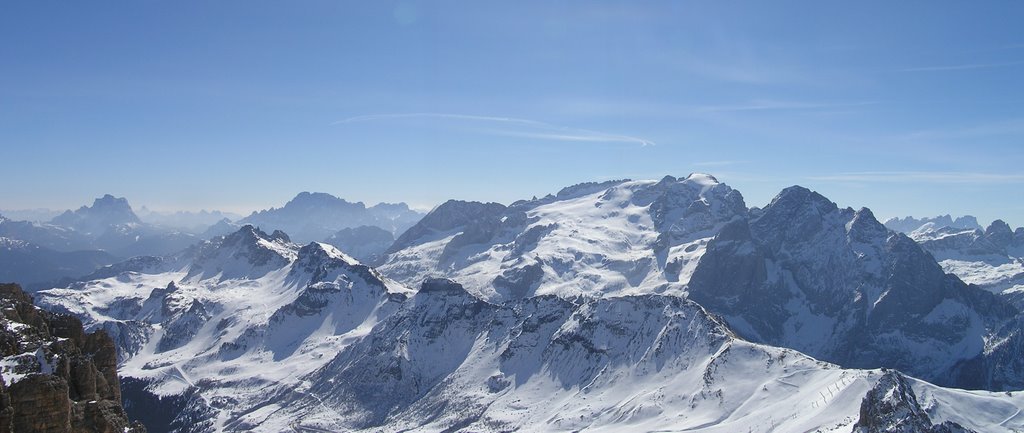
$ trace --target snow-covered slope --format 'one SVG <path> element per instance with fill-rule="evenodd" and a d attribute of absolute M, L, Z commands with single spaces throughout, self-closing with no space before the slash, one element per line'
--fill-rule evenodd
<path fill-rule="evenodd" d="M 125 271 L 107 277 L 40 292 L 37 299 L 43 307 L 79 316 L 88 329 L 105 329 L 117 341 L 122 357 L 121 375 L 132 381 L 145 383 L 146 393 L 162 396 L 192 396 L 189 409 L 179 416 L 178 423 L 196 425 L 195 431 L 222 430 L 232 410 L 258 404 L 274 389 L 296 383 L 299 377 L 319 367 L 349 342 L 363 333 L 404 298 L 406 290 L 327 244 L 312 243 L 301 247 L 291 243 L 283 233 L 268 234 L 247 225 L 235 233 L 206 242 L 195 251 L 189 261 L 150 263 L 124 267 L 142 269 L 146 272 Z M 150 414 L 132 414 L 145 421 Z M 144 397 L 125 394 L 127 399 Z"/>
<path fill-rule="evenodd" d="M 1001 220 L 997 220 L 984 230 L 967 230 L 950 227 L 933 228 L 915 232 L 910 235 L 937 259 L 945 271 L 956 275 L 964 281 L 996 294 L 1019 308 L 1024 307 L 1024 227 L 1012 232 L 1009 226 Z M 983 354 L 963 363 L 958 368 L 959 385 L 969 387 L 990 389 L 1019 388 L 1024 370 L 1024 315 L 1019 315 L 1012 320 L 1001 324 L 987 337 Z"/>
<path fill-rule="evenodd" d="M 753 344 L 737 338 L 697 304 L 674 296 L 644 295 L 569 300 L 546 295 L 494 305 L 476 297 L 449 280 L 429 280 L 400 310 L 289 391 L 274 396 L 274 402 L 241 414 L 234 426 L 251 431 L 474 431 L 696 431 L 705 432 L 792 431 L 850 432 L 858 422 L 866 426 L 906 421 L 885 411 L 886 404 L 911 408 L 916 426 L 951 421 L 982 431 L 1009 431 L 1022 427 L 1018 413 L 1024 399 L 999 396 L 993 393 L 944 390 L 891 372 L 847 370 L 812 359 L 794 351 Z M 892 381 L 905 386 L 901 393 L 884 401 L 864 400 L 870 391 L 891 386 Z M 915 388 L 923 397 L 913 398 Z"/>
<path fill-rule="evenodd" d="M 143 258 L 99 270 L 90 280 L 41 293 L 41 304 L 78 315 L 92 328 L 107 328 L 122 349 L 129 409 L 160 416 L 158 395 L 175 405 L 174 418 L 152 418 L 174 431 L 653 431 L 958 431 L 956 424 L 979 432 L 1024 430 L 1020 395 L 940 388 L 890 371 L 849 369 L 893 366 L 933 381 L 1000 390 L 1022 388 L 1024 341 L 1015 308 L 993 295 L 946 274 L 915 242 L 882 226 L 867 210 L 841 209 L 820 195 L 799 187 L 786 189 L 765 209 L 747 209 L 740 194 L 709 176 L 696 174 L 683 179 L 589 183 L 566 188 L 557 195 L 505 205 L 452 201 L 441 205 L 394 241 L 382 268 L 396 283 L 327 244 L 295 245 L 283 232 L 266 233 L 250 225 L 167 259 Z M 793 348 L 843 364 L 845 368 L 810 358 Z"/>
<path fill-rule="evenodd" d="M 451 201 L 440 206 L 397 240 L 380 269 L 388 276 L 414 287 L 424 276 L 442 276 L 461 282 L 470 293 L 492 302 L 549 294 L 565 298 L 660 294 L 687 296 L 728 319 L 730 326 L 751 341 L 792 348 L 851 368 L 891 367 L 951 386 L 971 382 L 962 364 L 986 354 L 987 340 L 1017 312 L 1012 306 L 945 274 L 940 266 L 910 238 L 887 229 L 867 210 L 841 209 L 823 196 L 798 186 L 786 189 L 763 209 L 747 210 L 739 193 L 709 176 L 694 174 L 683 180 L 667 177 L 659 181 L 618 181 L 578 185 L 542 199 L 503 205 Z M 1019 379 L 999 385 L 996 389 L 1024 387 L 1024 370 L 1014 373 Z"/>
<path fill-rule="evenodd" d="M 388 276 L 412 286 L 429 276 L 442 276 L 457 280 L 471 292 L 488 300 L 515 299 L 533 295 L 554 294 L 565 297 L 578 295 L 681 294 L 708 242 L 726 222 L 746 216 L 746 208 L 740 193 L 708 175 L 694 174 L 682 180 L 668 176 L 659 181 L 618 181 L 582 184 L 564 189 L 556 195 L 535 200 L 518 202 L 508 206 L 450 201 L 438 207 L 396 241 L 380 268 Z"/>
<path fill-rule="evenodd" d="M 932 253 L 946 271 L 956 275 L 966 282 L 977 285 L 994 293 L 1000 293 L 1019 301 L 1024 295 L 1024 228 L 1018 228 L 1015 232 L 1003 221 L 997 220 L 984 230 L 978 229 L 960 229 L 952 227 L 942 227 L 914 232 L 910 236 L 927 250 Z"/>
<path fill-rule="evenodd" d="M 427 280 L 415 295 L 327 245 L 314 243 L 298 248 L 281 233 L 267 234 L 248 225 L 232 235 L 211 241 L 176 261 L 142 260 L 109 268 L 102 278 L 40 293 L 41 304 L 83 317 L 90 329 L 103 328 L 114 335 L 126 358 L 122 363 L 129 414 L 150 422 L 151 431 L 203 432 L 214 431 L 621 431 L 684 430 L 712 432 L 747 431 L 851 431 L 857 423 L 897 423 L 901 420 L 864 418 L 865 408 L 865 396 L 892 374 L 873 370 L 845 370 L 792 351 L 743 341 L 701 306 L 678 296 L 652 294 L 574 298 L 540 295 L 497 303 L 486 302 L 450 280 Z M 978 431 L 1010 431 L 1024 427 L 1017 415 L 1024 401 L 1002 394 L 948 390 L 904 378 L 921 397 L 910 403 L 915 423 L 953 421 Z M 870 407 L 894 403 L 891 398 Z"/>

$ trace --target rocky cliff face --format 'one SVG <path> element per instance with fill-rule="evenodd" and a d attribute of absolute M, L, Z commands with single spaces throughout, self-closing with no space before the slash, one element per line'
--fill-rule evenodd
<path fill-rule="evenodd" d="M 863 399 L 860 411 L 860 417 L 854 428 L 854 433 L 969 433 L 974 431 L 950 421 L 934 424 L 924 408 L 920 404 L 915 392 L 904 376 L 888 369 Z"/>
<path fill-rule="evenodd" d="M 953 372 L 960 371 L 960 376 L 990 374 L 986 371 L 965 372 L 967 365 L 956 365 L 972 358 L 986 359 L 991 355 L 986 346 L 988 337 L 999 324 L 1017 314 L 1016 309 L 996 297 L 945 273 L 932 257 L 907 236 L 889 231 L 867 210 L 843 209 L 819 194 L 801 187 L 791 187 L 783 191 L 764 209 L 754 213 L 749 221 L 737 220 L 725 228 L 710 242 L 689 284 L 690 299 L 725 317 L 734 331 L 753 341 L 796 349 L 820 359 L 855 368 L 891 367 L 942 385 L 969 386 Z M 1017 388 L 1021 381 L 1000 382 L 1002 387 Z M 975 367 L 990 365 L 979 361 Z"/>
<path fill-rule="evenodd" d="M 143 425 L 130 423 L 121 405 L 121 393 L 116 369 L 117 355 L 113 341 L 103 332 L 86 334 L 79 320 L 70 316 L 57 315 L 35 308 L 31 299 L 18 285 L 3 283 L 0 287 L 0 362 L 0 432 L 100 432 L 104 433 L 145 432 Z"/>

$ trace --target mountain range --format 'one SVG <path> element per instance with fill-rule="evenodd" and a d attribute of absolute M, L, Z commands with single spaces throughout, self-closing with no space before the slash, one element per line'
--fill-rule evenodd
<path fill-rule="evenodd" d="M 747 207 L 740 193 L 706 174 L 646 181 L 625 180 L 579 184 L 545 197 L 510 204 L 446 201 L 399 235 L 369 266 L 330 244 L 295 240 L 288 231 L 247 225 L 171 256 L 140 258 L 103 268 L 75 283 L 37 293 L 41 306 L 80 317 L 88 330 L 105 329 L 119 346 L 128 415 L 149 422 L 150 431 L 507 431 L 646 430 L 741 431 L 1012 431 L 1024 428 L 1019 391 L 1024 385 L 1022 319 L 1012 299 L 947 274 L 926 247 L 878 222 L 869 210 L 844 208 L 803 187 L 786 188 L 764 208 Z M 290 204 L 263 215 L 286 215 Z M 152 410 L 162 404 L 173 412 Z"/>
<path fill-rule="evenodd" d="M 30 290 L 70 278 L 79 278 L 103 266 L 128 258 L 143 256 L 163 256 L 176 254 L 202 241 L 237 231 L 245 222 L 235 222 L 239 216 L 218 211 L 159 213 L 143 208 L 141 216 L 134 211 L 126 199 L 107 194 L 95 200 L 92 205 L 59 213 L 47 222 L 16 221 L 0 215 L 0 281 L 19 282 Z M 261 221 L 268 230 L 281 221 L 281 227 L 312 236 L 317 241 L 326 241 L 344 248 L 362 260 L 375 260 L 393 241 L 393 231 L 406 228 L 423 216 L 403 204 L 381 204 L 368 208 L 359 203 L 350 203 L 327 194 L 301 193 L 283 208 L 255 213 L 248 218 Z"/>
<path fill-rule="evenodd" d="M 107 194 L 95 200 L 91 206 L 83 206 L 73 211 L 69 210 L 55 217 L 47 223 L 38 223 L 0 219 L 0 236 L 27 242 L 58 251 L 103 250 L 115 256 L 125 258 L 140 255 L 152 255 L 169 254 L 180 250 L 198 241 L 195 235 L 143 223 L 134 212 L 126 199 Z"/>
<path fill-rule="evenodd" d="M 982 229 L 982 227 L 974 216 L 969 215 L 961 216 L 954 218 L 948 214 L 934 217 L 915 218 L 911 216 L 900 218 L 891 218 L 885 221 L 884 225 L 890 229 L 908 234 L 918 231 L 948 227 L 963 229 Z"/>
<path fill-rule="evenodd" d="M 350 202 L 326 193 L 318 193 L 302 192 L 280 208 L 272 208 L 253 213 L 237 222 L 241 224 L 252 224 L 268 230 L 283 230 L 298 241 L 303 242 L 323 241 L 343 229 L 364 226 L 375 226 L 390 232 L 393 236 L 401 233 L 418 221 L 424 215 L 411 209 L 404 203 L 391 204 L 383 203 L 368 207 L 361 202 Z"/>

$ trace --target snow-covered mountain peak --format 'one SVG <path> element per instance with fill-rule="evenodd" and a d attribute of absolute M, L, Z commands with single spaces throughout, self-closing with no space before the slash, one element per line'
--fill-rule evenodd
<path fill-rule="evenodd" d="M 611 180 L 599 182 L 585 182 L 565 187 L 558 191 L 553 197 L 549 195 L 548 201 L 559 200 L 566 200 L 594 193 L 605 190 L 613 186 L 630 181 L 629 179 L 622 179 L 618 180 Z"/>
<path fill-rule="evenodd" d="M 382 279 L 375 271 L 361 264 L 355 259 L 349 256 L 330 244 L 316 242 L 312 242 L 298 249 L 290 274 L 294 275 L 303 274 L 311 276 L 311 282 L 321 281 L 330 277 L 333 271 L 338 269 L 353 270 L 357 268 L 366 272 L 366 277 L 376 285 L 384 286 Z"/>
<path fill-rule="evenodd" d="M 861 208 L 855 212 L 853 216 L 847 224 L 847 229 L 848 235 L 851 241 L 867 244 L 874 242 L 879 242 L 889 236 L 889 230 L 880 222 L 876 219 L 870 209 L 866 208 Z"/>
<path fill-rule="evenodd" d="M 296 265 L 303 266 L 308 263 L 315 263 L 333 260 L 340 260 L 350 265 L 358 264 L 357 260 L 351 257 L 332 245 L 320 242 L 312 242 L 299 249 L 296 260 Z"/>
<path fill-rule="evenodd" d="M 755 236 L 766 242 L 774 250 L 778 250 L 785 243 L 812 243 L 815 236 L 825 236 L 830 238 L 833 243 L 840 242 L 845 243 L 845 226 L 853 212 L 849 211 L 849 215 L 844 215 L 837 205 L 818 193 L 801 186 L 791 186 L 781 191 L 751 222 Z M 823 231 L 831 231 L 831 234 L 822 234 Z"/>
<path fill-rule="evenodd" d="M 613 181 L 578 184 L 541 199 L 517 202 L 508 207 L 493 203 L 450 201 L 439 206 L 393 244 L 381 268 L 385 274 L 408 285 L 418 284 L 426 275 L 451 277 L 463 284 L 469 292 L 491 301 L 544 294 L 556 294 L 562 296 L 655 293 L 682 293 L 707 241 L 727 222 L 746 217 L 747 211 L 741 193 L 706 176 L 693 175 L 681 180 L 668 175 L 660 180 Z"/>
<path fill-rule="evenodd" d="M 698 232 L 713 229 L 722 223 L 746 215 L 746 206 L 741 194 L 727 185 L 719 182 L 709 175 L 695 173 L 682 180 L 667 176 L 655 184 L 638 188 L 633 195 L 633 202 L 642 206 L 649 206 L 648 211 L 656 227 L 660 233 L 680 238 Z"/>
<path fill-rule="evenodd" d="M 685 180 L 698 184 L 706 186 L 711 186 L 716 185 L 720 183 L 715 177 L 709 174 L 704 173 L 694 172 L 687 176 Z"/>
<path fill-rule="evenodd" d="M 241 278 L 253 278 L 261 276 L 272 270 L 281 268 L 296 259 L 298 247 L 290 242 L 284 233 L 277 231 L 273 234 L 268 234 L 253 225 L 245 225 L 233 233 L 204 242 L 199 245 L 186 279 L 204 279 L 217 276 L 222 279 Z"/>
<path fill-rule="evenodd" d="M 795 185 L 786 188 L 776 195 L 766 208 L 784 209 L 792 211 L 814 211 L 819 215 L 827 214 L 838 210 L 838 206 L 832 201 L 820 194 L 805 187 L 799 185 Z"/>

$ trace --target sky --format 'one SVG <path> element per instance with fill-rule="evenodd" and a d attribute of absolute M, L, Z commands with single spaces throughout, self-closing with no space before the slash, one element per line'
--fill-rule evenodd
<path fill-rule="evenodd" d="M 513 1 L 65 1 L 0 2 L 0 144 L 4 169 L 0 209 L 76 208 L 107 192 L 156 210 L 217 209 L 242 213 L 283 204 L 300 191 L 320 191 L 368 203 L 403 201 L 425 210 L 448 199 L 508 202 L 554 192 L 574 183 L 621 178 L 652 179 L 705 171 L 742 192 L 749 206 L 764 206 L 784 187 L 797 184 L 816 190 L 844 207 L 870 207 L 878 217 L 974 214 L 984 223 L 1000 217 L 1016 227 L 1024 222 L 1024 2 L 867 1 L 859 2 L 781 1 Z"/>

